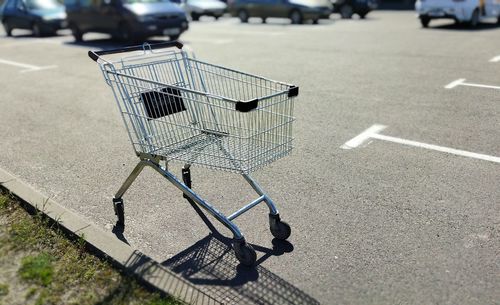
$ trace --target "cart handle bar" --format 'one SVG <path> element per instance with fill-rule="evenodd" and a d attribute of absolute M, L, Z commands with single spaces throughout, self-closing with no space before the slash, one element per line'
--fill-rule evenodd
<path fill-rule="evenodd" d="M 101 55 L 105 55 L 121 53 L 144 50 L 151 50 L 163 48 L 176 47 L 179 49 L 182 49 L 183 45 L 180 41 L 170 41 L 168 42 L 159 43 L 153 44 L 149 44 L 133 46 L 114 49 L 98 51 L 89 51 L 88 56 L 96 62 L 97 62 Z"/>

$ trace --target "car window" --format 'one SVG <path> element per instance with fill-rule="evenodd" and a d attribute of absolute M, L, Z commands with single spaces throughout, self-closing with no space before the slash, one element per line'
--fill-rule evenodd
<path fill-rule="evenodd" d="M 53 0 L 25 0 L 26 7 L 29 9 L 50 9 L 59 8 L 62 6 L 57 1 Z"/>
<path fill-rule="evenodd" d="M 64 3 L 67 6 L 74 6 L 78 5 L 78 2 L 80 1 L 76 0 L 65 0 Z"/>
<path fill-rule="evenodd" d="M 24 10 L 25 9 L 25 5 L 23 1 L 21 0 L 17 0 L 16 4 L 16 8 L 20 10 Z"/>
<path fill-rule="evenodd" d="M 92 7 L 97 8 L 101 7 L 103 1 L 101 0 L 77 0 L 77 1 L 81 7 L 88 8 Z M 67 2 L 69 2 L 68 0 Z M 67 3 L 66 5 L 68 5 Z"/>
<path fill-rule="evenodd" d="M 16 6 L 16 0 L 7 0 L 7 3 L 5 5 L 6 8 L 11 9 L 15 8 Z"/>

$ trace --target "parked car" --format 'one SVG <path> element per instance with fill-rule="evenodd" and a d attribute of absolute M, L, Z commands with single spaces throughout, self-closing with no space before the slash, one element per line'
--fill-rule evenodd
<path fill-rule="evenodd" d="M 340 13 L 341 17 L 345 19 L 350 19 L 355 14 L 359 15 L 360 19 L 364 19 L 369 12 L 377 8 L 378 4 L 376 0 L 332 0 L 333 8 L 333 13 Z"/>
<path fill-rule="evenodd" d="M 166 0 L 65 0 L 67 19 L 70 28 L 76 41 L 82 41 L 84 34 L 88 32 L 97 32 L 110 34 L 120 40 L 136 42 L 151 36 L 161 35 L 168 36 L 173 40 L 178 39 L 181 34 L 188 29 L 188 21 L 185 13 L 181 7 Z"/>
<path fill-rule="evenodd" d="M 500 24 L 500 2 L 497 0 L 417 0 L 415 7 L 419 17 L 422 26 L 427 27 L 432 19 L 446 18 L 455 20 L 455 22 L 467 22 L 472 27 L 476 27 L 482 18 L 496 18 L 498 23 Z"/>
<path fill-rule="evenodd" d="M 274 17 L 287 18 L 291 19 L 292 24 L 300 24 L 307 20 L 311 20 L 315 23 L 322 18 L 329 18 L 332 11 L 332 5 L 329 0 L 234 0 L 229 2 L 229 10 L 233 16 L 239 17 L 242 22 L 246 23 L 250 17 L 261 17 L 265 23 L 267 17 Z"/>
<path fill-rule="evenodd" d="M 192 20 L 197 21 L 200 17 L 204 15 L 209 16 L 213 16 L 216 20 L 220 17 L 225 13 L 227 9 L 227 5 L 223 2 L 218 0 L 182 0 L 181 7 L 191 16 Z"/>
<path fill-rule="evenodd" d="M 12 36 L 12 30 L 17 28 L 20 29 L 32 29 L 33 35 L 38 37 L 46 35 L 51 35 L 55 34 L 57 30 L 64 28 L 67 26 L 65 9 L 63 5 L 54 0 L 6 0 L 2 7 L 2 11 L 0 13 L 2 23 L 8 36 Z"/>

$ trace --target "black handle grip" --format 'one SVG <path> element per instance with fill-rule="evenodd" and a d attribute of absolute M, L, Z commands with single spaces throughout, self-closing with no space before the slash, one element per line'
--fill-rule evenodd
<path fill-rule="evenodd" d="M 121 53 L 152 49 L 150 50 L 172 47 L 177 47 L 178 49 L 182 49 L 183 45 L 180 41 L 170 41 L 169 42 L 159 43 L 147 45 L 141 45 L 126 47 L 115 49 L 106 50 L 98 51 L 89 51 L 88 56 L 92 59 L 97 62 L 97 61 L 101 55 L 105 55 Z"/>

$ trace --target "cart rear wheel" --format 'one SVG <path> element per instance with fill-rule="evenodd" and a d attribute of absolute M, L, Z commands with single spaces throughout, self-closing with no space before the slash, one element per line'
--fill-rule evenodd
<path fill-rule="evenodd" d="M 240 241 L 238 240 L 233 243 L 233 247 L 235 254 L 236 257 L 241 264 L 247 266 L 252 266 L 255 264 L 256 260 L 256 253 L 252 246 L 249 244 L 244 240 Z"/>
<path fill-rule="evenodd" d="M 286 222 L 279 220 L 279 216 L 275 215 L 277 216 L 270 215 L 270 230 L 273 236 L 276 238 L 280 240 L 286 240 L 291 234 L 291 228 Z"/>
<path fill-rule="evenodd" d="M 115 214 L 117 217 L 118 218 L 117 225 L 123 228 L 125 226 L 124 219 L 124 206 L 123 201 L 122 199 L 116 200 L 116 198 L 113 202 Z"/>

